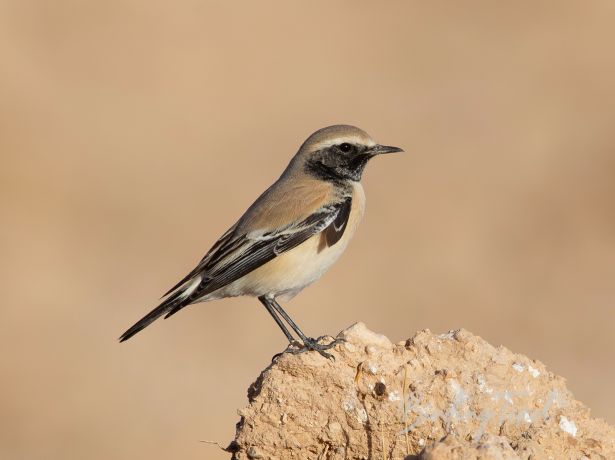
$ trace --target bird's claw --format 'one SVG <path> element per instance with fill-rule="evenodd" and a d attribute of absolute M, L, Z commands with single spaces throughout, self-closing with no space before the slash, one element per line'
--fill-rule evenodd
<path fill-rule="evenodd" d="M 317 351 L 322 356 L 328 359 L 335 361 L 335 357 L 325 351 L 332 348 L 336 345 L 347 341 L 343 338 L 334 338 L 331 336 L 324 335 L 316 339 L 308 338 L 304 342 L 296 340 L 290 342 L 286 350 L 276 354 L 272 357 L 272 362 L 274 362 L 285 353 L 294 354 L 300 354 L 309 351 Z M 326 344 L 321 344 L 320 341 L 324 339 L 333 339 L 332 341 Z"/>
<path fill-rule="evenodd" d="M 309 351 L 316 351 L 322 356 L 328 359 L 335 360 L 335 357 L 325 351 L 332 348 L 336 345 L 346 341 L 342 338 L 338 338 L 333 340 L 327 344 L 321 344 L 320 341 L 326 338 L 333 338 L 330 336 L 322 336 L 316 339 L 308 338 L 302 343 L 295 342 L 290 344 L 290 345 L 285 352 L 293 354 L 300 354 Z M 292 348 L 293 346 L 297 346 L 297 348 Z"/>

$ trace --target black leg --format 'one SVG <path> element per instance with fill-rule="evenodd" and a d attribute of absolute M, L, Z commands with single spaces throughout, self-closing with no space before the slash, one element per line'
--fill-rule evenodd
<path fill-rule="evenodd" d="M 285 335 L 291 344 L 295 341 L 295 339 L 278 316 L 277 317 L 276 310 L 271 303 L 272 301 L 264 296 L 258 298 L 268 311 L 274 319 Z M 288 323 L 292 325 L 293 323 Z"/>
<path fill-rule="evenodd" d="M 271 299 L 272 306 L 277 312 L 291 327 L 296 333 L 305 344 L 309 339 L 301 330 L 297 325 L 284 310 L 275 299 Z"/>

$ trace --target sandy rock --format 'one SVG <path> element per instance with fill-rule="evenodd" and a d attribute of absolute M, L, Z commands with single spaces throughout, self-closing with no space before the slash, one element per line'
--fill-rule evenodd
<path fill-rule="evenodd" d="M 433 442 L 421 452 L 418 458 L 420 460 L 463 460 L 467 459 L 488 460 L 517 460 L 521 458 L 515 452 L 506 438 L 492 435 L 486 434 L 477 443 L 469 442 L 463 442 L 453 436 L 448 436 L 439 441 Z"/>
<path fill-rule="evenodd" d="M 591 418 L 588 408 L 574 399 L 566 387 L 564 379 L 549 372 L 542 363 L 512 352 L 503 347 L 495 347 L 464 330 L 437 335 L 427 330 L 416 333 L 411 339 L 397 344 L 357 323 L 339 334 L 347 340 L 332 349 L 335 361 L 327 360 L 314 351 L 298 355 L 282 354 L 259 377 L 248 390 L 249 405 L 241 411 L 235 440 L 229 447 L 234 459 L 416 459 L 445 460 L 472 458 L 486 460 L 499 459 L 582 458 L 601 459 L 615 458 L 615 429 L 601 420 Z"/>
<path fill-rule="evenodd" d="M 390 348 L 392 345 L 391 341 L 384 335 L 374 332 L 368 329 L 365 324 L 361 322 L 358 322 L 338 334 L 338 337 L 343 338 L 348 343 L 366 347 L 367 348 L 373 347 L 384 348 Z"/>

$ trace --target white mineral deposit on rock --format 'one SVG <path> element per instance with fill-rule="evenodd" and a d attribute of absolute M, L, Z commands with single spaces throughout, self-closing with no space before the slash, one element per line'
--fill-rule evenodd
<path fill-rule="evenodd" d="M 513 363 L 512 368 L 518 372 L 523 372 L 525 369 L 526 368 L 522 365 L 518 363 Z"/>
<path fill-rule="evenodd" d="M 528 365 L 528 370 L 532 377 L 536 378 L 540 376 L 540 371 L 539 371 L 530 365 Z"/>
<path fill-rule="evenodd" d="M 565 416 L 561 415 L 560 418 L 559 425 L 562 430 L 574 437 L 576 436 L 577 430 L 576 424 Z"/>

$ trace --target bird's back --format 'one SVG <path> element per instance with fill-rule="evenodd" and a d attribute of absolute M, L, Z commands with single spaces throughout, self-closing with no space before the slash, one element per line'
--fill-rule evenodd
<path fill-rule="evenodd" d="M 335 188 L 329 183 L 305 177 L 296 180 L 291 176 L 283 175 L 252 204 L 235 226 L 235 234 L 249 234 L 273 228 L 283 228 L 291 222 L 298 222 L 305 219 L 331 200 L 336 192 Z"/>

